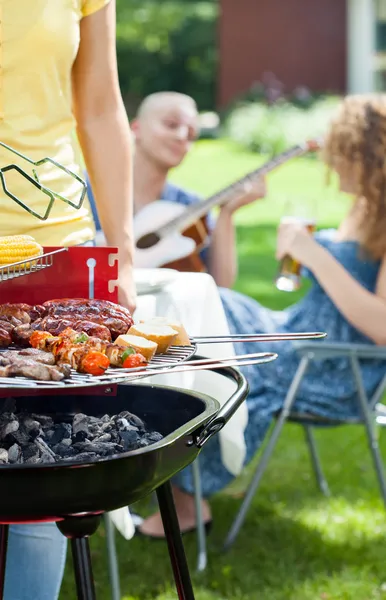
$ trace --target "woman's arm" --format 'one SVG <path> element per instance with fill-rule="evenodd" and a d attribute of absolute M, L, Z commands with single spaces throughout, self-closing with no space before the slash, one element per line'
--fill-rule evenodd
<path fill-rule="evenodd" d="M 80 29 L 80 47 L 73 69 L 72 77 L 73 93 L 73 109 L 77 124 L 77 132 L 93 190 L 102 227 L 109 245 L 119 247 L 119 301 L 133 310 L 135 306 L 135 289 L 132 276 L 133 248 L 132 225 L 132 160 L 130 130 L 119 87 L 116 57 L 115 16 L 115 0 L 111 0 L 107 6 L 81 20 Z"/>
<path fill-rule="evenodd" d="M 338 309 L 351 324 L 378 345 L 386 345 L 386 258 L 383 259 L 379 273 L 375 293 L 370 292 L 354 279 L 344 267 L 323 247 L 315 241 L 302 226 L 291 224 L 285 224 L 280 226 L 277 257 L 281 258 L 288 253 L 311 270 L 316 278 Z"/>
<path fill-rule="evenodd" d="M 240 208 L 266 195 L 266 187 L 264 179 L 260 179 L 246 190 L 244 195 L 236 198 L 232 201 L 226 204 L 221 210 L 214 230 L 212 234 L 209 256 L 209 271 L 216 282 L 218 286 L 231 288 L 236 280 L 238 269 L 235 229 L 233 222 L 233 214 Z"/>

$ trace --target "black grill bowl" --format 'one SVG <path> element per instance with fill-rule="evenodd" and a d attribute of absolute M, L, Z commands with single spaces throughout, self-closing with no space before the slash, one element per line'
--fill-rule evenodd
<path fill-rule="evenodd" d="M 203 444 L 223 427 L 247 395 L 248 387 L 244 378 L 236 369 L 225 367 L 216 371 L 237 382 L 237 390 L 222 408 L 216 400 L 204 394 L 160 386 L 140 385 L 118 385 L 116 396 L 71 395 L 58 397 L 54 395 L 37 397 L 30 396 L 16 398 L 17 410 L 50 415 L 58 422 L 71 418 L 76 413 L 81 412 L 91 416 L 113 415 L 126 409 L 143 419 L 147 427 L 158 431 L 165 436 L 162 440 L 145 448 L 86 463 L 66 462 L 38 465 L 0 465 L 0 523 L 58 521 L 69 515 L 75 515 L 106 512 L 133 503 L 148 494 L 194 460 Z"/>

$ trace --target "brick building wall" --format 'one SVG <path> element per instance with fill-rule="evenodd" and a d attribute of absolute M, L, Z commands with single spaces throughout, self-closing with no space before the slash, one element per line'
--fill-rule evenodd
<path fill-rule="evenodd" d="M 346 88 L 346 0 L 220 0 L 221 8 L 219 23 L 219 51 L 220 55 L 218 79 L 218 104 L 223 107 L 233 99 L 248 90 L 255 81 L 259 80 L 264 72 L 271 71 L 291 90 L 298 85 L 305 85 L 314 91 L 331 91 L 344 92 Z"/>

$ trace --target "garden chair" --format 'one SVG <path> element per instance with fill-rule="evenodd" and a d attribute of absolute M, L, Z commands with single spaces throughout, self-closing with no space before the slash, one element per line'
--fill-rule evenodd
<path fill-rule="evenodd" d="M 313 434 L 313 428 L 317 426 L 335 426 L 349 424 L 358 424 L 365 427 L 369 448 L 383 501 L 386 507 L 386 483 L 383 465 L 375 432 L 375 424 L 386 425 L 386 407 L 379 403 L 386 388 L 386 346 L 379 346 L 355 344 L 302 341 L 293 344 L 301 357 L 299 366 L 288 390 L 283 407 L 277 417 L 276 422 L 252 479 L 237 515 L 229 531 L 225 541 L 225 549 L 229 549 L 234 542 L 243 524 L 253 498 L 257 491 L 261 480 L 285 423 L 287 421 L 296 423 L 303 427 L 307 444 L 310 452 L 312 466 L 320 489 L 324 495 L 329 495 L 329 488 L 320 463 Z M 355 419 L 333 420 L 310 415 L 296 414 L 292 409 L 300 385 L 309 365 L 314 360 L 341 358 L 346 356 L 350 361 L 356 387 L 358 404 L 360 408 L 360 416 Z M 385 375 L 371 398 L 368 398 L 363 384 L 359 361 L 367 359 L 374 359 L 385 360 Z"/>

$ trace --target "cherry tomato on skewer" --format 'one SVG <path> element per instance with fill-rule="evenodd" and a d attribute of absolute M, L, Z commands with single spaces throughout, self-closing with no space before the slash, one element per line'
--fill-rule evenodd
<path fill-rule="evenodd" d="M 133 353 L 135 354 L 130 354 L 124 361 L 122 366 L 124 367 L 122 368 L 136 368 L 142 366 L 144 366 L 148 364 L 146 359 L 140 354 L 138 353 Z"/>
<path fill-rule="evenodd" d="M 107 356 L 97 351 L 89 351 L 86 355 L 82 360 L 81 365 L 82 371 L 95 376 L 99 376 L 103 375 L 106 370 L 110 365 L 110 362 Z"/>
<path fill-rule="evenodd" d="M 31 335 L 29 339 L 30 345 L 34 348 L 40 348 L 43 341 L 46 339 L 54 337 L 49 333 L 44 331 L 36 330 Z"/>

